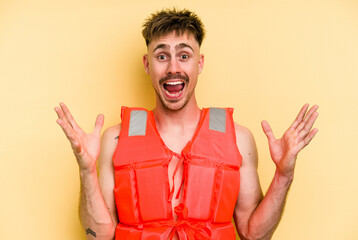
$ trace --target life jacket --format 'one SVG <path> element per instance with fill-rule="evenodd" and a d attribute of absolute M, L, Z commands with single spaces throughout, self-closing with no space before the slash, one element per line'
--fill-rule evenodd
<path fill-rule="evenodd" d="M 115 173 L 115 184 L 114 193 L 118 214 L 119 223 L 116 228 L 115 240 L 137 240 L 141 239 L 162 240 L 172 239 L 176 232 L 181 240 L 207 239 L 224 240 L 235 240 L 235 227 L 231 221 L 239 191 L 240 181 L 239 169 L 241 165 L 242 159 L 237 147 L 232 113 L 233 109 L 206 108 L 202 109 L 198 126 L 192 140 L 185 146 L 180 155 L 173 152 L 166 146 L 160 136 L 155 123 L 153 112 L 140 108 L 132 108 L 122 107 L 122 125 L 116 149 L 113 158 Z M 170 188 L 168 176 L 168 166 L 173 156 L 178 156 L 183 166 L 182 201 L 174 210 L 179 219 L 174 220 L 171 202 L 174 190 Z"/>

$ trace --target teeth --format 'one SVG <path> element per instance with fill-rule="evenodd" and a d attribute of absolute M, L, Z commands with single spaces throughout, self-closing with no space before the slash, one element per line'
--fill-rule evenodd
<path fill-rule="evenodd" d="M 173 82 L 167 82 L 164 84 L 172 85 L 176 85 L 184 83 L 181 81 L 175 81 Z"/>

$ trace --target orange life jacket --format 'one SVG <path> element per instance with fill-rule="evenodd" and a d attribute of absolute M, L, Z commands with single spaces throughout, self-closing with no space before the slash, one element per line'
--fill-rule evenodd
<path fill-rule="evenodd" d="M 134 240 L 141 239 L 164 240 L 171 239 L 176 232 L 181 240 L 187 239 L 192 240 L 196 239 L 235 240 L 235 231 L 231 220 L 239 191 L 240 181 L 239 169 L 241 165 L 242 159 L 236 144 L 234 124 L 232 116 L 233 109 L 206 108 L 202 109 L 199 124 L 193 138 L 185 147 L 180 155 L 173 152 L 166 147 L 157 130 L 153 113 L 141 108 L 132 108 L 122 107 L 122 126 L 113 160 L 115 171 L 115 184 L 114 193 L 118 213 L 119 223 L 116 228 L 115 239 L 120 240 L 127 239 Z M 179 157 L 184 166 L 182 188 L 183 200 L 174 210 L 179 218 L 174 221 L 171 202 L 173 191 L 169 186 L 168 171 L 168 166 L 173 156 Z"/>

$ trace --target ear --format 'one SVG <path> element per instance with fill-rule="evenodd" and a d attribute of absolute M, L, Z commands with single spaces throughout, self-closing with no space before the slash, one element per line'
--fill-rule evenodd
<path fill-rule="evenodd" d="M 204 64 L 204 55 L 202 54 L 200 54 L 199 59 L 199 74 L 202 72 Z"/>
<path fill-rule="evenodd" d="M 147 74 L 149 74 L 149 66 L 148 55 L 146 54 L 144 54 L 143 58 L 143 62 L 144 68 Z"/>

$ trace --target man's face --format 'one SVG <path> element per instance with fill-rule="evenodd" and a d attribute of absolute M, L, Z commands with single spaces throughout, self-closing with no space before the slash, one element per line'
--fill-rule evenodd
<path fill-rule="evenodd" d="M 174 32 L 153 40 L 152 40 L 148 46 L 148 54 L 144 55 L 143 61 L 146 72 L 150 75 L 153 87 L 155 89 L 157 97 L 157 104 L 162 104 L 164 108 L 171 110 L 180 110 L 190 102 L 195 103 L 195 94 L 194 92 L 198 77 L 202 70 L 204 61 L 204 56 L 200 52 L 199 45 L 192 34 L 188 33 L 179 36 Z"/>

